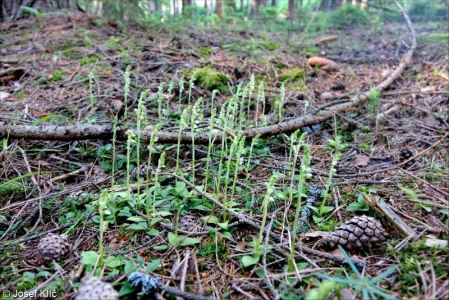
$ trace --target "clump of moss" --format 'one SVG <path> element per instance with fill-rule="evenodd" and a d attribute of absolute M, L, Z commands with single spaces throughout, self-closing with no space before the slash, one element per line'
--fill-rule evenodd
<path fill-rule="evenodd" d="M 62 70 L 57 70 L 50 76 L 49 80 L 53 82 L 57 82 L 62 80 L 64 76 L 65 75 L 68 73 Z"/>
<path fill-rule="evenodd" d="M 386 249 L 386 253 L 394 254 L 400 261 L 401 272 L 399 273 L 398 278 L 401 282 L 399 288 L 401 292 L 410 297 L 417 297 L 417 291 L 407 288 L 417 283 L 422 284 L 419 274 L 420 272 L 420 268 L 425 269 L 431 266 L 432 264 L 436 277 L 446 276 L 449 271 L 448 258 L 449 252 L 449 248 L 442 249 L 427 247 L 424 240 L 415 243 L 406 245 L 402 251 L 396 252 L 394 248 L 390 247 Z M 448 237 L 442 236 L 441 240 Z"/>
<path fill-rule="evenodd" d="M 270 41 L 259 41 L 258 43 L 260 47 L 264 48 L 270 51 L 273 51 L 278 49 L 279 47 L 280 49 L 281 44 L 276 42 Z"/>
<path fill-rule="evenodd" d="M 331 219 L 329 219 L 329 220 L 323 223 L 318 223 L 316 228 L 315 229 L 315 230 L 320 231 L 325 231 L 329 232 L 333 231 L 336 227 L 341 225 L 341 223 L 339 222 L 337 222 Z"/>
<path fill-rule="evenodd" d="M 280 75 L 279 80 L 282 82 L 290 82 L 303 81 L 306 79 L 307 71 L 304 69 L 292 69 L 285 72 Z"/>
<path fill-rule="evenodd" d="M 428 39 L 429 42 L 438 43 L 448 43 L 449 41 L 449 34 L 447 33 L 436 33 L 438 34 L 433 34 L 429 35 L 427 39 Z"/>
<path fill-rule="evenodd" d="M 286 66 L 286 64 L 282 62 L 279 62 L 275 64 L 275 67 L 279 69 L 285 68 Z"/>
<path fill-rule="evenodd" d="M 194 79 L 194 83 L 198 85 L 199 87 L 210 91 L 215 90 L 223 91 L 227 88 L 227 84 L 230 82 L 230 78 L 226 74 L 219 72 L 207 67 L 202 68 L 197 68 L 190 70 L 186 70 L 184 73 L 185 77 L 190 80 L 193 75 Z"/>
<path fill-rule="evenodd" d="M 200 54 L 203 56 L 208 56 L 212 55 L 213 51 L 213 49 L 207 48 L 209 49 L 205 49 L 201 50 Z"/>
<path fill-rule="evenodd" d="M 17 195 L 22 194 L 24 193 L 24 189 L 22 185 L 19 183 L 15 182 L 11 181 L 13 182 L 7 182 L 0 185 L 0 196 L 9 196 L 15 194 Z"/>

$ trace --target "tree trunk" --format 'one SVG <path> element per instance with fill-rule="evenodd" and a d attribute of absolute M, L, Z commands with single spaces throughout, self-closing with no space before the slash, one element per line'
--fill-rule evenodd
<path fill-rule="evenodd" d="M 184 10 L 187 6 L 191 6 L 192 4 L 192 0 L 182 0 L 182 8 L 183 12 Z"/>
<path fill-rule="evenodd" d="M 223 0 L 216 0 L 216 14 L 219 16 L 220 20 L 223 16 Z"/>
<path fill-rule="evenodd" d="M 275 7 L 277 5 L 276 0 L 272 0 L 271 2 L 271 6 Z"/>
<path fill-rule="evenodd" d="M 295 12 L 295 1 L 293 0 L 289 0 L 288 7 L 288 19 L 289 19 L 291 23 L 293 23 Z"/>
<path fill-rule="evenodd" d="M 252 0 L 251 3 L 251 15 L 258 15 L 259 11 L 259 7 L 266 1 L 260 0 Z"/>

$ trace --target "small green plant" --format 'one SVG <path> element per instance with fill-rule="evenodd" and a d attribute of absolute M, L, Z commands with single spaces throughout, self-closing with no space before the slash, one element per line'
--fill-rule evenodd
<path fill-rule="evenodd" d="M 315 223 L 319 223 L 323 221 L 324 219 L 324 215 L 325 215 L 334 210 L 335 206 L 327 206 L 325 205 L 327 201 L 327 200 L 331 198 L 331 195 L 329 194 L 330 186 L 332 181 L 332 177 L 335 173 L 336 171 L 335 167 L 339 160 L 341 155 L 340 151 L 339 153 L 338 153 L 334 156 L 330 167 L 329 174 L 323 193 L 323 200 L 319 208 L 313 207 L 314 206 L 309 206 L 309 207 L 314 213 L 312 217 L 315 222 Z"/>
<path fill-rule="evenodd" d="M 54 72 L 53 73 L 50 78 L 50 81 L 55 82 L 61 81 L 63 79 L 64 75 L 65 75 L 68 73 L 62 70 L 57 70 Z"/>
<path fill-rule="evenodd" d="M 110 38 L 105 44 L 106 47 L 112 50 L 116 50 L 120 49 L 121 46 L 120 41 L 121 43 L 121 39 L 120 37 L 112 36 Z"/>
<path fill-rule="evenodd" d="M 252 265 L 257 264 L 261 256 L 263 255 L 264 251 L 269 251 L 262 245 L 263 237 L 263 233 L 265 229 L 268 212 L 268 208 L 271 196 L 275 189 L 275 184 L 276 180 L 280 177 L 279 174 L 275 174 L 270 177 L 270 181 L 266 184 L 267 188 L 262 205 L 263 207 L 263 212 L 262 223 L 260 229 L 258 238 L 253 238 L 252 244 L 253 248 L 253 255 L 246 255 L 242 257 L 242 263 L 244 267 Z"/>
<path fill-rule="evenodd" d="M 299 178 L 298 179 L 297 197 L 296 202 L 296 208 L 292 232 L 292 236 L 290 244 L 291 245 L 290 252 L 290 256 L 288 260 L 288 271 L 294 271 L 295 262 L 294 258 L 295 254 L 296 241 L 298 229 L 300 213 L 301 211 L 301 199 L 304 194 L 305 196 L 305 181 L 312 176 L 311 171 L 310 165 L 311 161 L 311 157 L 310 146 L 304 141 L 308 133 L 303 133 L 297 141 L 293 141 L 293 137 L 297 136 L 298 133 L 292 135 L 292 149 L 294 156 L 293 161 L 294 166 L 298 158 L 300 149 L 304 146 L 304 152 L 302 155 Z M 292 197 L 291 192 L 289 197 Z"/>
<path fill-rule="evenodd" d="M 369 97 L 368 108 L 371 111 L 375 111 L 379 108 L 380 102 L 380 91 L 376 88 L 372 88 L 369 92 L 368 99 Z"/>
<path fill-rule="evenodd" d="M 370 207 L 369 206 L 365 201 L 364 195 L 376 194 L 376 191 L 368 188 L 364 186 L 359 185 L 357 188 L 358 189 L 360 193 L 357 197 L 357 201 L 350 204 L 348 206 L 346 209 L 348 211 L 369 211 Z"/>
<path fill-rule="evenodd" d="M 351 269 L 356 276 L 356 278 L 352 278 L 348 276 L 346 279 L 334 276 L 330 276 L 325 274 L 319 273 L 316 274 L 317 277 L 320 277 L 334 283 L 338 283 L 344 285 L 350 286 L 354 288 L 356 293 L 361 293 L 364 300 L 384 298 L 389 299 L 396 299 L 390 295 L 389 295 L 387 291 L 377 286 L 380 281 L 386 279 L 395 272 L 398 268 L 398 266 L 394 266 L 381 273 L 375 277 L 371 278 L 366 274 L 362 275 L 352 261 L 349 256 L 343 248 L 340 245 L 339 248 L 345 258 Z M 312 299 L 307 297 L 306 297 L 306 299 Z"/>

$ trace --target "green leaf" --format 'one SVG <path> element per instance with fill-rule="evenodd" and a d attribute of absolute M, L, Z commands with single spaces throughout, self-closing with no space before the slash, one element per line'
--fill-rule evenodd
<path fill-rule="evenodd" d="M 208 207 L 203 205 L 199 205 L 194 208 L 197 210 L 204 211 L 206 212 L 212 210 Z"/>
<path fill-rule="evenodd" d="M 184 183 L 185 182 L 179 181 L 176 183 L 175 190 L 178 195 L 180 195 L 186 191 L 186 184 Z"/>
<path fill-rule="evenodd" d="M 158 214 L 157 215 L 164 217 L 165 216 L 171 216 L 172 214 L 171 212 L 167 211 L 160 211 L 156 213 Z"/>
<path fill-rule="evenodd" d="M 449 215 L 449 209 L 443 209 L 439 210 L 439 212 L 444 214 Z"/>
<path fill-rule="evenodd" d="M 136 264 L 134 261 L 135 260 L 131 260 L 127 261 L 124 267 L 124 271 L 125 273 L 129 273 L 134 269 L 135 269 L 137 265 Z"/>
<path fill-rule="evenodd" d="M 415 200 L 418 200 L 418 197 L 416 193 L 412 190 L 402 187 L 399 188 L 411 198 Z"/>
<path fill-rule="evenodd" d="M 156 224 L 162 220 L 164 219 L 157 217 L 156 218 L 152 218 L 150 222 L 151 225 L 155 225 Z"/>
<path fill-rule="evenodd" d="M 141 217 L 134 216 L 132 217 L 127 218 L 128 221 L 141 222 L 146 222 L 147 220 Z"/>
<path fill-rule="evenodd" d="M 178 243 L 179 239 L 179 237 L 175 234 L 171 232 L 169 232 L 168 235 L 168 239 L 170 244 L 172 245 L 176 245 Z"/>
<path fill-rule="evenodd" d="M 257 264 L 260 258 L 260 256 L 258 255 L 252 256 L 246 255 L 242 257 L 242 263 L 244 267 L 246 267 Z"/>
<path fill-rule="evenodd" d="M 126 283 L 122 285 L 119 291 L 119 297 L 120 297 L 133 293 L 136 289 L 137 288 L 133 286 L 128 282 L 124 282 Z"/>
<path fill-rule="evenodd" d="M 220 222 L 219 221 L 218 217 L 217 217 L 213 215 L 209 216 L 207 216 L 201 217 L 201 219 L 208 223 L 212 224 L 216 224 Z"/>
<path fill-rule="evenodd" d="M 218 226 L 225 230 L 229 229 L 228 228 L 229 221 L 225 221 L 227 222 L 219 223 L 217 224 Z"/>
<path fill-rule="evenodd" d="M 233 237 L 231 233 L 227 231 L 223 232 L 222 231 L 222 235 L 225 237 L 226 237 L 231 240 L 233 239 Z"/>
<path fill-rule="evenodd" d="M 369 209 L 369 207 L 363 203 L 356 202 L 352 202 L 354 203 L 349 204 L 347 208 L 345 209 L 348 211 L 368 211 Z"/>
<path fill-rule="evenodd" d="M 324 217 L 321 217 L 314 215 L 312 217 L 315 223 L 319 223 L 323 221 L 324 219 Z"/>
<path fill-rule="evenodd" d="M 38 272 L 35 277 L 36 279 L 42 277 L 47 277 L 53 275 L 49 272 L 44 270 L 39 272 Z"/>
<path fill-rule="evenodd" d="M 87 265 L 93 266 L 95 265 L 97 261 L 99 256 L 97 252 L 93 251 L 83 251 L 85 252 L 81 252 L 82 260 L 81 258 L 81 263 Z"/>
<path fill-rule="evenodd" d="M 127 228 L 127 229 L 139 231 L 142 230 L 147 230 L 148 228 L 148 224 L 145 222 L 141 222 L 141 223 L 129 225 Z"/>
<path fill-rule="evenodd" d="M 160 233 L 160 231 L 156 229 L 152 228 L 154 229 L 151 229 L 148 231 L 147 232 L 148 235 L 154 236 L 158 236 Z"/>
<path fill-rule="evenodd" d="M 112 257 L 108 257 L 107 260 L 106 265 L 111 268 L 115 268 L 121 265 L 122 263 L 121 259 L 116 257 L 110 256 Z"/>
<path fill-rule="evenodd" d="M 139 265 L 141 267 L 145 265 L 145 262 L 143 258 L 138 254 L 137 257 L 137 262 Z"/>
<path fill-rule="evenodd" d="M 190 245 L 199 244 L 201 241 L 199 239 L 187 237 L 187 238 L 182 239 L 179 245 L 182 246 L 186 246 Z"/>
<path fill-rule="evenodd" d="M 44 15 L 44 14 L 39 12 L 39 11 L 34 8 L 26 6 L 20 6 L 20 8 L 24 11 L 32 14 L 39 17 Z"/>
<path fill-rule="evenodd" d="M 415 206 L 415 208 L 422 208 L 426 210 L 427 212 L 431 212 L 432 210 L 430 206 L 425 205 L 421 203 L 417 203 Z"/>
<path fill-rule="evenodd" d="M 159 246 L 154 246 L 153 249 L 158 250 L 165 250 L 169 248 L 168 245 L 157 245 Z"/>
<path fill-rule="evenodd" d="M 149 263 L 148 264 L 146 268 L 146 271 L 149 272 L 153 272 L 157 269 L 158 269 L 161 264 L 161 260 L 160 259 L 156 259 L 154 260 Z"/>
<path fill-rule="evenodd" d="M 315 207 L 308 205 L 307 206 L 307 207 L 316 213 L 318 213 L 319 209 Z"/>
<path fill-rule="evenodd" d="M 336 208 L 332 206 L 324 206 L 320 208 L 320 211 L 321 215 L 322 215 L 326 214 L 334 210 Z"/>

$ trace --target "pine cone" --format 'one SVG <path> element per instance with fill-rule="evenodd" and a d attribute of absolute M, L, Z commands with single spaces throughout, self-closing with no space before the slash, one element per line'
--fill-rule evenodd
<path fill-rule="evenodd" d="M 38 245 L 38 250 L 39 254 L 44 262 L 47 262 L 56 259 L 62 258 L 72 251 L 72 245 L 67 241 L 66 237 L 62 237 L 56 234 L 50 233 L 41 239 Z"/>
<path fill-rule="evenodd" d="M 371 217 L 363 215 L 364 216 L 355 216 L 350 220 L 338 227 L 328 236 L 323 239 L 323 243 L 327 246 L 333 248 L 340 245 L 349 250 L 352 249 L 362 249 L 368 247 L 375 246 L 385 240 L 385 230 L 380 222 Z"/>
<path fill-rule="evenodd" d="M 403 148 L 405 149 L 401 149 L 399 155 L 399 162 L 401 163 L 409 159 L 413 156 L 413 152 L 408 148 Z M 405 165 L 407 166 L 412 165 L 413 163 L 413 161 L 410 161 L 410 162 Z"/>
<path fill-rule="evenodd" d="M 117 291 L 108 283 L 102 282 L 99 278 L 95 277 L 88 273 L 81 279 L 81 285 L 78 289 L 78 292 L 76 293 L 75 300 L 82 300 L 93 299 L 97 300 L 105 299 L 112 300 L 119 299 L 119 295 Z"/>

